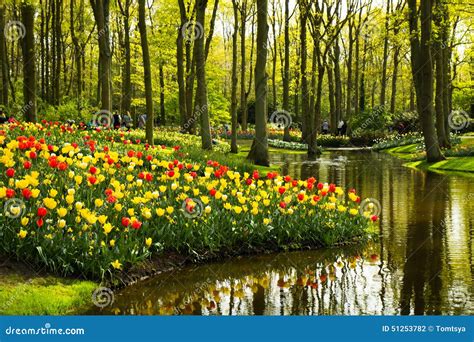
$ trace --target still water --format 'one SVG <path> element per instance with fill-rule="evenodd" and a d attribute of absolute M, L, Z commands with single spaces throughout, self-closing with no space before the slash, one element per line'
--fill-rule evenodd
<path fill-rule="evenodd" d="M 165 273 L 117 292 L 113 304 L 103 309 L 93 308 L 95 314 L 184 314 L 211 315 L 383 315 L 430 314 L 457 315 L 474 313 L 474 240 L 474 178 L 421 172 L 403 167 L 399 161 L 385 154 L 365 151 L 338 151 L 325 154 L 315 161 L 306 161 L 305 155 L 272 155 L 272 162 L 281 164 L 283 173 L 300 178 L 314 177 L 324 182 L 333 182 L 346 188 L 354 188 L 363 196 L 377 199 L 381 203 L 380 238 L 378 242 L 366 245 L 324 250 L 291 252 L 242 258 L 187 267 L 179 271 Z"/>

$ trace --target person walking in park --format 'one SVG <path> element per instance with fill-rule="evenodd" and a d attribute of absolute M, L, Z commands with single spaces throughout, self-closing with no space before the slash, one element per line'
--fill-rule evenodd
<path fill-rule="evenodd" d="M 147 116 L 146 114 L 143 114 L 139 116 L 138 127 L 142 129 L 143 128 L 145 128 L 146 124 Z"/>
<path fill-rule="evenodd" d="M 120 115 L 116 110 L 113 115 L 113 125 L 115 129 L 119 129 L 121 126 L 121 117 Z"/>
<path fill-rule="evenodd" d="M 344 122 L 342 119 L 338 122 L 337 129 L 337 134 L 340 135 L 338 136 L 343 135 L 342 130 L 343 132 Z"/>
<path fill-rule="evenodd" d="M 323 120 L 325 121 L 322 124 L 322 134 L 328 134 L 329 132 L 329 124 L 327 120 Z"/>
<path fill-rule="evenodd" d="M 122 120 L 122 126 L 129 130 L 131 129 L 133 125 L 132 123 L 132 119 L 129 112 L 128 111 L 123 115 Z"/>

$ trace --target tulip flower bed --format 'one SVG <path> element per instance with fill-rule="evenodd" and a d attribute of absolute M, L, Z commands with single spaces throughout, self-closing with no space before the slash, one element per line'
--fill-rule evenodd
<path fill-rule="evenodd" d="M 46 266 L 50 270 L 61 275 L 81 275 L 93 279 L 102 279 L 126 270 L 144 260 L 169 252 L 195 256 L 206 255 L 236 254 L 265 249 L 269 250 L 336 245 L 366 237 L 368 226 L 378 218 L 359 212 L 360 197 L 352 190 L 347 193 L 333 184 L 326 184 L 313 179 L 297 180 L 271 172 L 267 174 L 239 172 L 211 160 L 203 165 L 187 159 L 184 147 L 149 146 L 138 141 L 128 140 L 127 134 L 108 130 L 87 131 L 54 124 L 12 124 L 0 128 L 0 197 L 3 209 L 0 215 L 1 254 L 14 255 L 19 259 Z"/>

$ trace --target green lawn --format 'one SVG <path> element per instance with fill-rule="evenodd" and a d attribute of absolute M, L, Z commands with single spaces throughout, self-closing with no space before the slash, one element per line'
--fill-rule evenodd
<path fill-rule="evenodd" d="M 474 156 L 469 156 L 449 157 L 444 161 L 430 164 L 424 160 L 424 153 L 417 150 L 417 144 L 412 144 L 390 148 L 382 151 L 409 162 L 403 164 L 408 167 L 432 171 L 455 172 L 461 172 L 465 173 L 470 172 L 474 172 Z M 461 143 L 456 147 L 469 148 L 474 148 L 474 138 L 471 136 L 466 135 L 466 136 L 461 137 Z"/>
<path fill-rule="evenodd" d="M 425 161 L 415 161 L 404 164 L 409 167 L 427 170 L 434 171 L 439 171 L 437 170 L 445 171 L 468 172 L 474 172 L 474 157 L 450 157 L 446 160 L 435 163 L 430 164 Z"/>
<path fill-rule="evenodd" d="M 86 281 L 66 279 L 49 276 L 29 276 L 13 272 L 6 274 L 0 273 L 0 315 L 58 315 L 75 314 L 80 313 L 80 309 L 90 305 L 92 300 L 91 294 L 98 285 L 90 281 Z"/>

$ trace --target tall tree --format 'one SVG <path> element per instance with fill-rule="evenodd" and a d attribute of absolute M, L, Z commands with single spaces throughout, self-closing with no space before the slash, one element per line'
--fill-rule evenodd
<path fill-rule="evenodd" d="M 433 0 L 422 0 L 418 9 L 417 0 L 408 0 L 409 10 L 410 43 L 411 49 L 411 58 L 412 72 L 415 88 L 417 103 L 417 107 L 423 132 L 426 154 L 428 162 L 435 162 L 445 159 L 441 152 L 436 134 L 436 130 L 433 118 L 433 74 L 430 44 L 432 36 L 432 14 Z"/>
<path fill-rule="evenodd" d="M 309 103 L 309 93 L 307 77 L 307 34 L 308 6 L 306 0 L 300 0 L 298 4 L 299 4 L 300 19 L 300 65 L 301 87 L 301 104 L 302 116 L 301 114 L 302 122 L 302 138 L 307 144 L 309 136 L 308 131 L 311 132 L 308 127 L 307 116 L 309 112 L 310 108 Z"/>
<path fill-rule="evenodd" d="M 433 39 L 432 50 L 434 59 L 436 87 L 435 88 L 435 100 L 436 130 L 440 147 L 445 148 L 449 146 L 447 135 L 449 132 L 449 128 L 444 124 L 446 124 L 444 112 L 445 99 L 445 94 L 448 90 L 444 81 L 445 67 L 445 60 L 443 50 L 447 47 L 447 43 L 443 39 L 443 32 L 444 28 L 443 17 L 443 13 L 446 9 L 443 5 L 441 0 L 435 0 L 435 4 L 433 16 L 435 26 L 437 33 Z"/>
<path fill-rule="evenodd" d="M 267 53 L 268 25 L 267 21 L 268 15 L 268 5 L 267 0 L 257 0 L 257 24 L 255 78 L 255 118 L 256 122 L 255 127 L 255 137 L 253 141 L 252 146 L 247 158 L 253 161 L 257 165 L 269 166 L 268 139 L 267 134 L 267 95 L 268 91 L 266 67 L 267 59 Z"/>
<path fill-rule="evenodd" d="M 178 95 L 179 108 L 180 120 L 182 130 L 187 130 L 187 119 L 186 96 L 186 90 L 184 77 L 185 73 L 184 66 L 184 55 L 183 46 L 184 36 L 183 31 L 187 24 L 187 19 L 186 8 L 184 0 L 178 0 L 179 7 L 180 11 L 180 26 L 177 35 L 176 45 L 177 45 L 176 51 L 177 71 Z"/>
<path fill-rule="evenodd" d="M 246 86 L 246 24 L 248 17 L 247 0 L 243 0 L 240 7 L 240 11 L 241 25 L 240 29 L 241 43 L 240 49 L 241 57 L 241 71 L 240 76 L 241 88 L 240 92 L 241 122 L 242 130 L 247 130 L 248 124 L 247 94 L 245 86 Z"/>
<path fill-rule="evenodd" d="M 238 81 L 237 72 L 238 38 L 239 22 L 238 11 L 238 7 L 237 0 L 232 0 L 234 20 L 234 30 L 232 36 L 232 57 L 231 96 L 231 153 L 238 153 L 237 138 L 237 91 Z"/>
<path fill-rule="evenodd" d="M 112 80 L 111 69 L 112 55 L 110 45 L 109 18 L 109 14 L 110 0 L 90 0 L 96 22 L 98 33 L 99 55 L 99 79 L 101 94 L 100 98 L 101 100 L 101 109 L 111 111 L 112 109 Z"/>
<path fill-rule="evenodd" d="M 387 81 L 387 73 L 388 55 L 389 39 L 390 11 L 390 5 L 391 1 L 387 1 L 386 6 L 385 29 L 384 44 L 382 60 L 382 70 L 381 85 L 380 104 L 381 106 L 385 106 L 386 87 Z"/>
<path fill-rule="evenodd" d="M 148 45 L 146 24 L 145 9 L 145 0 L 138 0 L 139 8 L 139 19 L 138 23 L 140 34 L 143 59 L 144 76 L 147 120 L 146 118 L 146 140 L 150 145 L 154 145 L 153 136 L 154 116 L 153 107 L 152 84 L 152 79 L 150 62 L 149 49 Z"/>
<path fill-rule="evenodd" d="M 289 71 L 290 67 L 290 37 L 289 33 L 290 29 L 290 25 L 289 4 L 289 0 L 285 0 L 284 17 L 284 58 L 283 83 L 283 110 L 290 114 L 289 101 L 289 91 L 290 75 Z M 284 132 L 283 141 L 290 141 L 290 125 L 285 125 Z"/>
<path fill-rule="evenodd" d="M 8 90 L 9 76 L 8 78 L 7 49 L 4 30 L 5 26 L 5 6 L 0 4 L 0 62 L 1 84 L 0 103 L 6 106 L 9 106 Z"/>
<path fill-rule="evenodd" d="M 121 105 L 121 110 L 125 113 L 130 111 L 131 107 L 132 92 L 131 85 L 131 59 L 130 36 L 130 14 L 131 0 L 118 0 L 118 3 L 122 17 L 123 23 L 123 47 L 124 57 L 122 74 Z"/>
<path fill-rule="evenodd" d="M 25 28 L 25 34 L 22 40 L 23 74 L 23 90 L 24 104 L 23 109 L 25 121 L 32 122 L 37 122 L 36 103 L 36 61 L 35 48 L 34 27 L 35 7 L 31 3 L 23 2 L 20 4 L 21 10 L 22 22 Z"/>
<path fill-rule="evenodd" d="M 204 35 L 200 34 L 195 41 L 195 48 L 194 55 L 195 53 L 197 83 L 196 94 L 196 107 L 195 105 L 196 114 L 200 114 L 201 130 L 202 148 L 206 150 L 212 150 L 212 140 L 210 126 L 209 112 L 207 95 L 206 74 L 206 65 L 204 45 Z M 205 27 L 205 15 L 207 3 L 207 0 L 197 0 L 196 7 L 197 11 L 196 16 L 197 23 L 201 25 L 203 32 Z"/>

